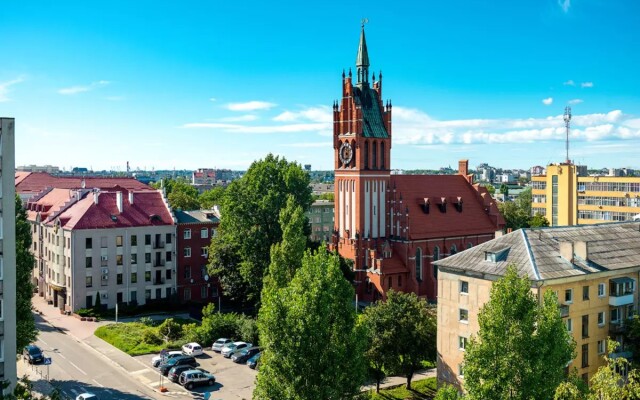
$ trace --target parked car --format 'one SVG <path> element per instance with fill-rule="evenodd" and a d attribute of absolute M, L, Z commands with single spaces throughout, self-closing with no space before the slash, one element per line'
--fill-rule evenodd
<path fill-rule="evenodd" d="M 194 356 L 198 356 L 203 354 L 203 349 L 198 343 L 192 342 L 193 343 L 188 343 L 182 346 L 182 352 L 186 355 Z"/>
<path fill-rule="evenodd" d="M 204 371 L 198 370 L 190 370 L 188 371 L 182 372 L 179 378 L 179 383 L 189 390 L 196 386 L 207 385 L 211 386 L 215 383 L 215 379 L 214 375 Z"/>
<path fill-rule="evenodd" d="M 245 347 L 244 349 L 238 350 L 232 354 L 231 358 L 233 362 L 238 363 L 244 363 L 250 358 L 259 353 L 262 350 L 258 347 Z"/>
<path fill-rule="evenodd" d="M 94 394 L 85 392 L 81 394 L 76 397 L 76 400 L 98 400 L 98 397 Z"/>
<path fill-rule="evenodd" d="M 255 369 L 257 368 L 261 356 L 261 352 L 259 352 L 252 357 L 247 360 L 247 364 L 250 368 Z"/>
<path fill-rule="evenodd" d="M 152 358 L 151 362 L 153 367 L 157 367 L 161 364 L 160 363 L 168 360 L 174 357 L 181 356 L 183 355 L 181 351 L 170 351 L 163 357 L 159 355 Z"/>
<path fill-rule="evenodd" d="M 162 374 L 166 376 L 171 368 L 176 366 L 185 365 L 189 365 L 195 368 L 198 364 L 194 357 L 190 356 L 181 355 L 170 359 L 160 365 L 159 369 Z"/>
<path fill-rule="evenodd" d="M 219 339 L 215 341 L 212 345 L 212 351 L 220 353 L 223 347 L 233 342 L 232 339 L 224 338 L 219 338 Z"/>
<path fill-rule="evenodd" d="M 181 373 L 186 371 L 193 370 L 193 366 L 189 365 L 177 365 L 179 366 L 175 366 L 170 369 L 167 375 L 168 379 L 175 383 L 177 383 L 179 379 L 179 377 Z"/>
<path fill-rule="evenodd" d="M 23 349 L 23 355 L 26 360 L 31 364 L 36 364 L 44 361 L 44 356 L 41 349 L 37 345 L 30 344 Z"/>
<path fill-rule="evenodd" d="M 221 354 L 226 358 L 230 358 L 233 352 L 247 347 L 251 347 L 252 345 L 253 344 L 239 341 L 241 342 L 235 342 L 228 344 L 224 347 L 222 349 Z"/>

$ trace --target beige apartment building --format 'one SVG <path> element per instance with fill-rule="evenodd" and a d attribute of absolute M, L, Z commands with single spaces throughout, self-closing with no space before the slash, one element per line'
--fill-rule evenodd
<path fill-rule="evenodd" d="M 151 300 L 167 299 L 175 294 L 176 281 L 175 252 L 175 219 L 161 191 L 151 190 L 137 191 L 116 187 L 112 189 L 46 189 L 29 200 L 26 205 L 29 220 L 32 224 L 33 242 L 32 250 L 36 257 L 34 280 L 40 294 L 51 304 L 64 312 L 71 312 L 94 306 L 98 300 L 103 307 L 114 308 L 116 303 L 142 305 Z"/>
<path fill-rule="evenodd" d="M 479 331 L 478 313 L 488 300 L 492 283 L 503 276 L 509 263 L 516 265 L 520 273 L 530 279 L 532 292 L 540 300 L 548 289 L 558 294 L 561 315 L 568 330 L 576 341 L 576 357 L 568 367 L 575 368 L 585 381 L 589 380 L 602 364 L 608 336 L 622 344 L 613 356 L 630 357 L 625 341 L 625 321 L 636 313 L 638 302 L 636 283 L 640 277 L 640 222 L 626 222 L 594 225 L 521 229 L 436 262 L 438 269 L 438 335 L 437 339 L 438 359 L 438 378 L 440 382 L 446 382 L 462 387 L 464 379 L 464 349 L 470 338 Z"/>
<path fill-rule="evenodd" d="M 15 197 L 14 174 L 15 163 L 14 140 L 15 120 L 11 118 L 0 118 L 0 249 L 0 381 L 10 381 L 10 386 L 6 389 L 7 393 L 14 387 L 17 381 L 16 360 L 16 253 L 15 228 Z"/>

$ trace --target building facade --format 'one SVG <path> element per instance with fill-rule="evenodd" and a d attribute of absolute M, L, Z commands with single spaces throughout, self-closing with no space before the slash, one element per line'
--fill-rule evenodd
<path fill-rule="evenodd" d="M 220 220 L 217 210 L 198 210 L 194 211 L 176 211 L 177 229 L 177 292 L 179 301 L 185 303 L 189 302 L 206 303 L 219 299 L 221 292 L 218 278 L 209 276 L 207 269 L 209 248 L 212 238 L 216 236 Z"/>
<path fill-rule="evenodd" d="M 0 118 L 0 231 L 0 381 L 10 381 L 10 386 L 5 390 L 10 391 L 17 383 L 16 356 L 16 282 L 15 197 L 14 175 L 15 161 L 14 143 L 15 133 L 15 120 L 11 118 Z"/>
<path fill-rule="evenodd" d="M 640 277 L 640 222 L 565 227 L 521 229 L 437 262 L 438 272 L 438 327 L 437 338 L 438 360 L 438 380 L 462 387 L 464 379 L 464 352 L 466 344 L 479 330 L 478 313 L 488 301 L 493 282 L 503 276 L 509 264 L 515 264 L 520 274 L 530 279 L 532 293 L 541 301 L 546 290 L 555 292 L 559 300 L 561 315 L 568 330 L 576 341 L 576 357 L 569 365 L 570 371 L 575 367 L 584 380 L 588 381 L 603 363 L 603 355 L 607 349 L 607 336 L 622 344 L 612 357 L 630 357 L 625 340 L 625 322 L 636 313 L 638 303 L 637 282 Z"/>
<path fill-rule="evenodd" d="M 310 240 L 318 242 L 330 242 L 334 226 L 334 202 L 326 200 L 315 200 L 312 204 L 309 210 L 306 214 L 311 228 Z"/>
<path fill-rule="evenodd" d="M 552 226 L 564 226 L 590 224 L 608 222 L 629 221 L 640 214 L 640 177 L 622 176 L 586 176 L 586 168 L 569 163 L 548 165 L 546 175 L 532 176 L 532 213 L 544 215 Z"/>
<path fill-rule="evenodd" d="M 468 173 L 468 160 L 459 162 L 459 175 L 391 175 L 392 109 L 391 101 L 382 101 L 382 74 L 376 77 L 369 74 L 369 56 L 363 28 L 361 33 L 356 62 L 355 84 L 351 72 L 342 78 L 342 100 L 333 105 L 334 134 L 333 138 L 335 181 L 335 223 L 332 245 L 343 257 L 353 260 L 359 298 L 367 302 L 386 297 L 385 293 L 390 289 L 412 292 L 432 300 L 436 298 L 437 271 L 432 266 L 433 261 L 492 239 L 502 230 L 504 223 L 495 203 L 484 187 L 473 184 L 473 178 Z"/>
<path fill-rule="evenodd" d="M 143 305 L 152 300 L 171 299 L 175 292 L 176 281 L 175 252 L 175 223 L 169 207 L 162 193 L 154 190 L 140 191 L 127 190 L 69 189 L 46 189 L 26 203 L 28 218 L 32 225 L 33 241 L 32 251 L 37 259 L 33 277 L 39 294 L 63 312 L 72 312 L 99 304 L 103 307 L 114 308 L 116 304 Z"/>

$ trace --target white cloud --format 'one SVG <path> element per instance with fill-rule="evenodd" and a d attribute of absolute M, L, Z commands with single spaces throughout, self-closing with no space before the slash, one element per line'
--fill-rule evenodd
<path fill-rule="evenodd" d="M 324 106 L 320 106 L 316 107 L 310 107 L 297 112 L 285 111 L 273 118 L 274 121 L 285 122 L 304 120 L 321 123 L 329 123 L 333 121 L 333 117 L 331 108 Z"/>
<path fill-rule="evenodd" d="M 125 100 L 125 96 L 108 96 L 104 99 L 111 101 L 121 101 Z"/>
<path fill-rule="evenodd" d="M 247 111 L 266 110 L 274 107 L 278 104 L 262 101 L 250 101 L 242 103 L 229 103 L 225 106 L 228 110 L 235 111 Z"/>
<path fill-rule="evenodd" d="M 573 99 L 568 101 L 568 104 L 573 105 L 579 104 L 584 102 L 583 101 L 582 99 L 581 99 Z"/>
<path fill-rule="evenodd" d="M 227 132 L 239 133 L 256 134 L 281 133 L 293 133 L 325 130 L 327 128 L 326 124 L 315 123 L 279 125 L 267 126 L 250 126 L 238 124 L 212 123 L 187 123 L 182 126 L 183 128 L 194 129 L 215 129 Z"/>
<path fill-rule="evenodd" d="M 220 118 L 219 121 L 226 122 L 245 122 L 254 121 L 258 119 L 258 116 L 251 114 L 247 114 L 245 115 L 237 116 Z"/>
<path fill-rule="evenodd" d="M 283 147 L 305 148 L 319 148 L 330 149 L 332 145 L 332 141 L 329 141 L 325 142 L 305 142 L 284 144 Z"/>
<path fill-rule="evenodd" d="M 565 13 L 569 11 L 571 0 L 558 0 L 558 4 L 562 9 Z"/>
<path fill-rule="evenodd" d="M 592 88 L 594 86 L 593 82 L 583 82 L 582 84 L 581 82 L 581 87 L 584 88 Z"/>
<path fill-rule="evenodd" d="M 8 96 L 9 92 L 10 92 L 9 88 L 14 85 L 18 84 L 24 81 L 26 79 L 22 76 L 20 76 L 16 78 L 8 81 L 2 82 L 0 82 L 0 102 L 6 102 L 11 100 Z"/>
<path fill-rule="evenodd" d="M 217 100 L 217 99 L 212 97 L 213 98 L 208 99 L 212 102 L 216 102 Z"/>
<path fill-rule="evenodd" d="M 553 98 L 551 97 L 547 98 L 546 98 L 542 100 L 542 103 L 545 105 L 551 105 L 553 102 Z"/>
<path fill-rule="evenodd" d="M 58 93 L 62 95 L 72 95 L 80 93 L 86 92 L 102 87 L 107 86 L 111 82 L 104 80 L 99 80 L 101 81 L 96 81 L 84 86 L 80 85 L 64 88 L 58 89 Z"/>
<path fill-rule="evenodd" d="M 563 85 L 568 86 L 575 86 L 575 82 L 573 80 L 569 80 L 565 82 L 563 82 Z"/>

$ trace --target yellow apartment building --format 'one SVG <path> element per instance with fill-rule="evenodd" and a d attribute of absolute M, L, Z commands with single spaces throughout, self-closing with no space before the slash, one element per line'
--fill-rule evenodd
<path fill-rule="evenodd" d="M 464 377 L 463 361 L 465 348 L 470 338 L 479 331 L 478 312 L 488 300 L 492 283 L 503 276 L 509 263 L 516 265 L 520 274 L 530 279 L 532 292 L 540 301 L 547 290 L 555 291 L 559 299 L 561 315 L 568 330 L 574 337 L 576 344 L 576 357 L 569 366 L 572 371 L 574 367 L 587 382 L 602 364 L 608 336 L 622 344 L 613 356 L 631 357 L 625 343 L 625 321 L 635 314 L 638 303 L 636 283 L 640 277 L 640 222 L 623 222 L 619 223 L 576 226 L 521 229 L 436 262 L 438 270 L 438 293 L 437 370 L 439 382 L 447 382 L 462 388 Z"/>
<path fill-rule="evenodd" d="M 545 216 L 552 226 L 567 226 L 622 221 L 629 221 L 640 214 L 640 177 L 592 176 L 586 176 L 586 168 L 566 163 L 547 165 L 546 175 L 532 176 L 532 214 L 540 213 Z"/>

